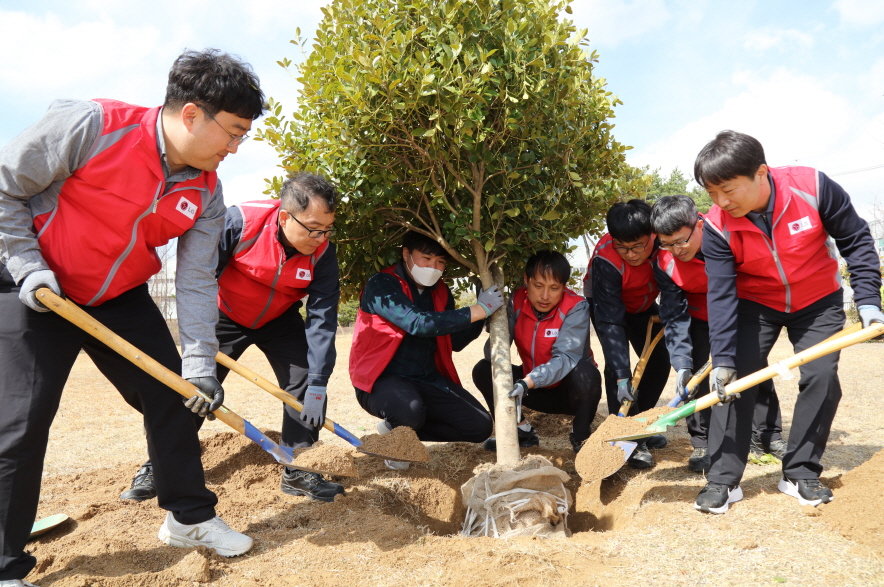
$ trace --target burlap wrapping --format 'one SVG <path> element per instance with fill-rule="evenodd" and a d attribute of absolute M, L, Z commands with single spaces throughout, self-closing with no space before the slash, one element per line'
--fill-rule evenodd
<path fill-rule="evenodd" d="M 569 480 L 569 475 L 551 464 L 546 458 L 538 455 L 531 455 L 521 460 L 515 467 L 484 464 L 474 470 L 475 475 L 460 488 L 466 509 L 466 515 L 461 534 L 467 536 L 486 536 L 502 538 L 525 535 L 566 537 L 570 535 L 567 525 L 567 516 L 572 503 L 570 494 L 563 484 Z"/>

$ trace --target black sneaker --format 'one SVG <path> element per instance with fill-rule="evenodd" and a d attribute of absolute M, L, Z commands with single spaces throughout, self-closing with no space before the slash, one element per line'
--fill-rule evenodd
<path fill-rule="evenodd" d="M 782 461 L 786 453 L 787 447 L 787 442 L 782 437 L 777 439 L 771 440 L 767 447 L 767 453 L 768 453 Z"/>
<path fill-rule="evenodd" d="M 517 429 L 519 446 L 522 448 L 528 448 L 540 445 L 539 444 L 539 438 L 533 428 L 528 431 L 524 431 L 521 429 Z M 483 449 L 490 451 L 496 451 L 496 437 L 489 437 L 483 444 Z"/>
<path fill-rule="evenodd" d="M 730 504 L 739 501 L 743 498 L 743 492 L 739 485 L 735 486 L 728 486 L 724 484 L 709 482 L 701 491 L 697 497 L 694 506 L 697 510 L 708 513 L 719 514 L 724 514 L 728 509 Z"/>
<path fill-rule="evenodd" d="M 282 473 L 280 489 L 286 494 L 300 496 L 306 496 L 318 501 L 332 502 L 337 494 L 344 494 L 344 489 L 342 485 L 325 480 L 320 474 L 294 469 L 290 470 L 286 468 Z"/>
<path fill-rule="evenodd" d="M 750 454 L 757 457 L 760 457 L 767 453 L 767 450 L 762 441 L 756 434 L 752 434 L 750 442 Z"/>
<path fill-rule="evenodd" d="M 667 446 L 668 442 L 665 436 L 659 434 L 653 435 L 646 438 L 645 441 L 647 448 L 652 449 L 661 449 Z"/>
<path fill-rule="evenodd" d="M 138 471 L 133 478 L 130 488 L 120 494 L 120 499 L 125 500 L 130 500 L 139 502 L 154 498 L 157 494 L 154 482 L 151 463 L 145 463 Z"/>
<path fill-rule="evenodd" d="M 825 486 L 817 479 L 807 479 L 793 480 L 783 477 L 778 484 L 778 489 L 782 492 L 797 499 L 801 505 L 817 506 L 822 503 L 827 503 L 833 500 L 834 496 L 831 490 Z"/>
<path fill-rule="evenodd" d="M 696 473 L 704 473 L 708 472 L 711 466 L 711 459 L 707 452 L 707 447 L 698 447 L 693 449 L 692 453 L 688 460 L 688 469 Z"/>
<path fill-rule="evenodd" d="M 635 450 L 627 460 L 628 465 L 632 468 L 637 469 L 651 469 L 655 464 L 654 458 L 648 449 L 645 442 L 639 442 L 637 445 Z"/>

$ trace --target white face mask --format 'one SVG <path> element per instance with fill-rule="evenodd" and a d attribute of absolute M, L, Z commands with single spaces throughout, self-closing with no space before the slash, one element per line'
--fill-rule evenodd
<path fill-rule="evenodd" d="M 412 277 L 418 285 L 426 287 L 431 287 L 435 285 L 442 276 L 442 270 L 430 267 L 422 267 L 417 265 L 412 256 L 412 265 L 409 270 Z"/>

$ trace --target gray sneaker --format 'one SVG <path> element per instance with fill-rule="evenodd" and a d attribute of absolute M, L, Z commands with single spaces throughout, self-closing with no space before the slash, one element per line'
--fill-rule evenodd
<path fill-rule="evenodd" d="M 233 530 L 218 516 L 204 522 L 196 524 L 182 524 L 176 521 L 169 511 L 158 533 L 158 538 L 163 542 L 171 546 L 188 548 L 187 547 L 203 546 L 213 550 L 218 554 L 225 557 L 233 557 L 243 554 L 251 549 L 253 545 L 252 538 Z"/>
<path fill-rule="evenodd" d="M 692 472 L 699 473 L 704 473 L 708 472 L 711 466 L 711 459 L 707 452 L 707 447 L 698 447 L 693 449 L 692 453 L 689 458 L 687 466 Z"/>

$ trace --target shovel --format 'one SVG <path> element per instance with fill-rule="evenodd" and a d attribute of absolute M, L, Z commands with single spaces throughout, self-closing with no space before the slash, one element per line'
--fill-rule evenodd
<path fill-rule="evenodd" d="M 696 388 L 709 374 L 711 372 L 712 366 L 711 360 L 708 360 L 701 369 L 695 372 L 685 387 L 686 395 L 682 396 L 678 394 L 667 404 L 667 407 L 675 408 L 684 401 L 688 401 L 692 400 L 696 392 Z"/>
<path fill-rule="evenodd" d="M 860 324 L 855 324 L 819 343 L 803 351 L 735 381 L 726 386 L 725 391 L 728 395 L 736 394 L 778 375 L 782 375 L 792 369 L 826 355 L 856 344 L 884 335 L 884 324 L 876 323 L 862 330 Z M 613 442 L 617 441 L 634 440 L 661 433 L 681 419 L 701 410 L 706 409 L 720 402 L 717 394 L 711 393 L 702 398 L 690 401 L 685 405 L 659 417 L 651 424 L 639 432 L 608 440 Z M 642 418 L 636 420 L 642 423 Z"/>
<path fill-rule="evenodd" d="M 293 396 L 257 373 L 223 353 L 218 352 L 215 358 L 218 363 L 257 385 L 259 387 L 291 407 L 300 413 L 303 407 Z M 324 422 L 323 427 L 348 442 L 360 452 L 373 456 L 392 460 L 414 462 L 426 462 L 411 460 L 397 454 L 383 454 L 376 452 L 369 452 L 363 448 L 363 442 L 337 423 L 327 418 Z"/>
<path fill-rule="evenodd" d="M 654 324 L 660 322 L 659 316 L 654 315 L 648 321 L 645 341 L 643 349 L 632 375 L 631 384 L 633 390 L 637 390 L 647 363 L 654 349 L 663 337 L 665 329 L 661 329 L 652 340 L 651 336 Z M 621 405 L 618 411 L 618 416 L 624 417 L 627 416 L 634 401 L 629 400 L 625 400 Z"/>
<path fill-rule="evenodd" d="M 184 397 L 189 398 L 201 393 L 197 387 L 146 354 L 99 322 L 75 304 L 57 295 L 48 288 L 39 288 L 37 296 L 43 305 L 94 337 L 147 373 Z M 278 445 L 249 422 L 223 405 L 213 412 L 218 419 L 257 444 L 281 464 L 321 474 L 341 475 L 340 471 L 326 471 L 295 464 L 295 456 L 292 449 Z"/>

